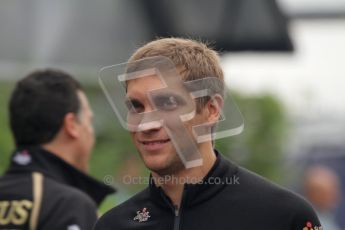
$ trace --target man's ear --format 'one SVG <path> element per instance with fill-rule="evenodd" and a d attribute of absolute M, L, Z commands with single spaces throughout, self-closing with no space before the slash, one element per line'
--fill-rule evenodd
<path fill-rule="evenodd" d="M 67 113 L 64 118 L 63 125 L 64 131 L 65 129 L 66 134 L 73 138 L 77 138 L 79 136 L 78 127 L 78 118 L 76 114 L 72 113 Z"/>
<path fill-rule="evenodd" d="M 212 97 L 207 104 L 208 116 L 208 122 L 210 123 L 214 123 L 218 122 L 221 116 L 222 109 L 224 105 L 224 100 L 222 96 L 218 94 L 217 94 L 213 96 Z"/>

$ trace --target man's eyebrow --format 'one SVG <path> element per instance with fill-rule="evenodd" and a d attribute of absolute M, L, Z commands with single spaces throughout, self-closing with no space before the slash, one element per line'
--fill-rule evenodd
<path fill-rule="evenodd" d="M 136 100 L 141 101 L 143 97 L 144 96 L 140 93 L 135 91 L 130 93 L 127 92 L 125 96 L 125 100 Z"/>

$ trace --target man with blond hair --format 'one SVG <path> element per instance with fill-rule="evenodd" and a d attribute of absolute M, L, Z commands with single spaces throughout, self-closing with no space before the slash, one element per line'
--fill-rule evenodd
<path fill-rule="evenodd" d="M 180 132 L 169 125 L 170 119 L 166 118 L 187 103 L 178 97 L 184 94 L 168 91 L 168 97 L 159 96 L 159 101 L 155 103 L 154 92 L 166 86 L 158 76 L 159 70 L 145 77 L 129 78 L 126 82 L 126 97 L 129 102 L 128 124 L 134 116 L 137 120 L 143 119 L 147 116 L 161 110 L 164 122 L 158 123 L 151 120 L 147 123 L 138 122 L 138 128 L 133 127 L 129 130 L 134 143 L 145 165 L 151 172 L 149 186 L 125 202 L 114 208 L 104 215 L 95 226 L 95 230 L 164 229 L 172 229 L 176 230 L 187 229 L 207 230 L 211 229 L 220 230 L 224 229 L 243 230 L 259 229 L 264 230 L 301 230 L 322 229 L 318 219 L 310 205 L 302 198 L 231 162 L 223 157 L 214 147 L 212 139 L 200 142 L 194 139 L 189 142 L 190 146 L 195 146 L 200 158 L 197 164 L 186 167 L 185 157 L 190 155 L 181 154 L 181 149 L 194 149 L 182 146 L 186 144 L 174 132 Z M 191 137 L 196 137 L 194 127 L 205 124 L 210 124 L 208 131 L 212 134 L 214 125 L 220 120 L 224 103 L 224 77 L 218 54 L 203 43 L 187 39 L 173 38 L 166 38 L 153 41 L 138 49 L 131 57 L 128 62 L 127 73 L 134 66 L 151 59 L 160 60 L 158 66 L 167 59 L 176 67 L 176 78 L 180 78 L 184 82 L 193 82 L 211 77 L 217 80 L 206 85 L 207 89 L 214 94 L 191 99 L 194 104 L 192 116 L 184 120 L 184 126 Z"/>

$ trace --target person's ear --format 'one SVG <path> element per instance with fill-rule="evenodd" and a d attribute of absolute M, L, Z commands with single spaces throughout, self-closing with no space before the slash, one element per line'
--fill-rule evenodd
<path fill-rule="evenodd" d="M 208 116 L 208 122 L 210 123 L 214 123 L 218 122 L 221 116 L 222 109 L 224 105 L 224 100 L 222 96 L 218 94 L 217 94 L 213 96 L 212 97 L 208 102 L 207 104 Z"/>
<path fill-rule="evenodd" d="M 65 115 L 63 125 L 65 131 L 67 135 L 68 135 L 73 138 L 77 138 L 79 136 L 79 132 L 78 119 L 77 115 L 73 113 L 69 113 Z"/>

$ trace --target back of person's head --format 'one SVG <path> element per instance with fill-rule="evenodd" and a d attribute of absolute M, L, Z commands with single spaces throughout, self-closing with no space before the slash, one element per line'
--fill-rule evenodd
<path fill-rule="evenodd" d="M 204 43 L 194 40 L 179 38 L 161 38 L 148 43 L 136 50 L 129 60 L 129 64 L 141 59 L 158 56 L 162 56 L 170 59 L 178 70 L 181 76 L 184 81 L 190 81 L 210 77 L 218 78 L 220 81 L 210 85 L 208 85 L 208 88 L 224 96 L 224 74 L 220 64 L 220 59 L 218 53 Z M 209 100 L 204 98 L 196 101 L 198 110 Z"/>
<path fill-rule="evenodd" d="M 73 113 L 78 114 L 81 106 L 78 96 L 77 91 L 81 89 L 81 85 L 67 73 L 57 70 L 48 69 L 33 72 L 18 82 L 15 87 L 12 93 L 9 104 L 9 112 L 10 124 L 13 134 L 16 146 L 30 146 L 41 145 L 52 141 L 62 127 L 65 115 L 68 113 Z"/>

